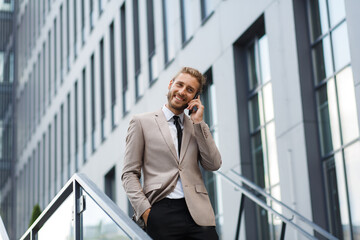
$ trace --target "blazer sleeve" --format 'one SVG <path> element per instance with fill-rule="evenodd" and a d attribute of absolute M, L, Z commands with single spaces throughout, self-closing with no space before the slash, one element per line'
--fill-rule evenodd
<path fill-rule="evenodd" d="M 135 212 L 136 220 L 138 220 L 147 209 L 151 207 L 150 203 L 144 193 L 140 181 L 141 173 L 141 169 L 143 162 L 143 156 L 145 143 L 141 123 L 139 119 L 134 116 L 130 122 L 126 139 L 126 146 L 123 169 L 121 178 L 123 186 L 128 197 L 133 207 Z"/>
<path fill-rule="evenodd" d="M 194 125 L 194 131 L 196 140 L 198 145 L 200 156 L 200 163 L 204 169 L 211 171 L 215 171 L 219 169 L 221 167 L 222 163 L 221 156 L 219 151 L 212 136 L 209 128 L 207 124 L 203 121 L 201 122 L 196 124 L 192 124 Z"/>

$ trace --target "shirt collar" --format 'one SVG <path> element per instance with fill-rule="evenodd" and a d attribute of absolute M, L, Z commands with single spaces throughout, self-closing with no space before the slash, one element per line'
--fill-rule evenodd
<path fill-rule="evenodd" d="M 175 115 L 171 110 L 166 107 L 166 106 L 165 104 L 162 108 L 162 110 L 164 114 L 167 121 L 170 121 L 173 117 Z M 179 116 L 179 118 L 182 125 L 184 117 L 184 112 L 176 116 Z"/>

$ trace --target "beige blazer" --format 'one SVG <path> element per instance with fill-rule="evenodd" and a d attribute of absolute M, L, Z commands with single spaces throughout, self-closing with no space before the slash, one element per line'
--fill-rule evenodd
<path fill-rule="evenodd" d="M 126 147 L 122 177 L 123 186 L 134 209 L 137 221 L 142 214 L 156 202 L 164 198 L 173 191 L 176 185 L 178 177 L 180 176 L 183 187 L 186 203 L 190 213 L 196 223 L 201 226 L 215 226 L 215 219 L 213 210 L 202 177 L 199 166 L 199 162 L 204 169 L 212 171 L 219 169 L 222 163 L 221 157 L 213 139 L 208 126 L 203 122 L 195 125 L 187 115 L 184 116 L 184 123 L 183 134 L 180 157 L 178 157 L 164 113 L 160 110 L 156 112 L 143 114 L 134 116 L 130 122 L 126 142 Z M 139 180 L 141 176 L 141 169 L 143 174 L 143 187 Z"/>

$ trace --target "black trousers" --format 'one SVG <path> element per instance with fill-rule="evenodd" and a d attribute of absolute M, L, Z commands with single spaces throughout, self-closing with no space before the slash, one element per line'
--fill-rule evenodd
<path fill-rule="evenodd" d="M 150 237 L 156 240 L 167 239 L 165 240 L 179 239 L 210 240 L 218 240 L 218 236 L 216 230 L 214 226 L 203 227 L 196 224 L 192 218 L 189 212 L 186 204 L 185 199 L 170 199 L 166 198 L 152 205 L 152 207 L 148 218 L 146 231 Z"/>

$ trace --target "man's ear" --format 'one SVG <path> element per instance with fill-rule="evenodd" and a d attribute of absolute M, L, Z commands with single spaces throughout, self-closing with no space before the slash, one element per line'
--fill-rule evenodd
<path fill-rule="evenodd" d="M 174 79 L 170 80 L 168 87 L 169 91 L 174 81 Z"/>

